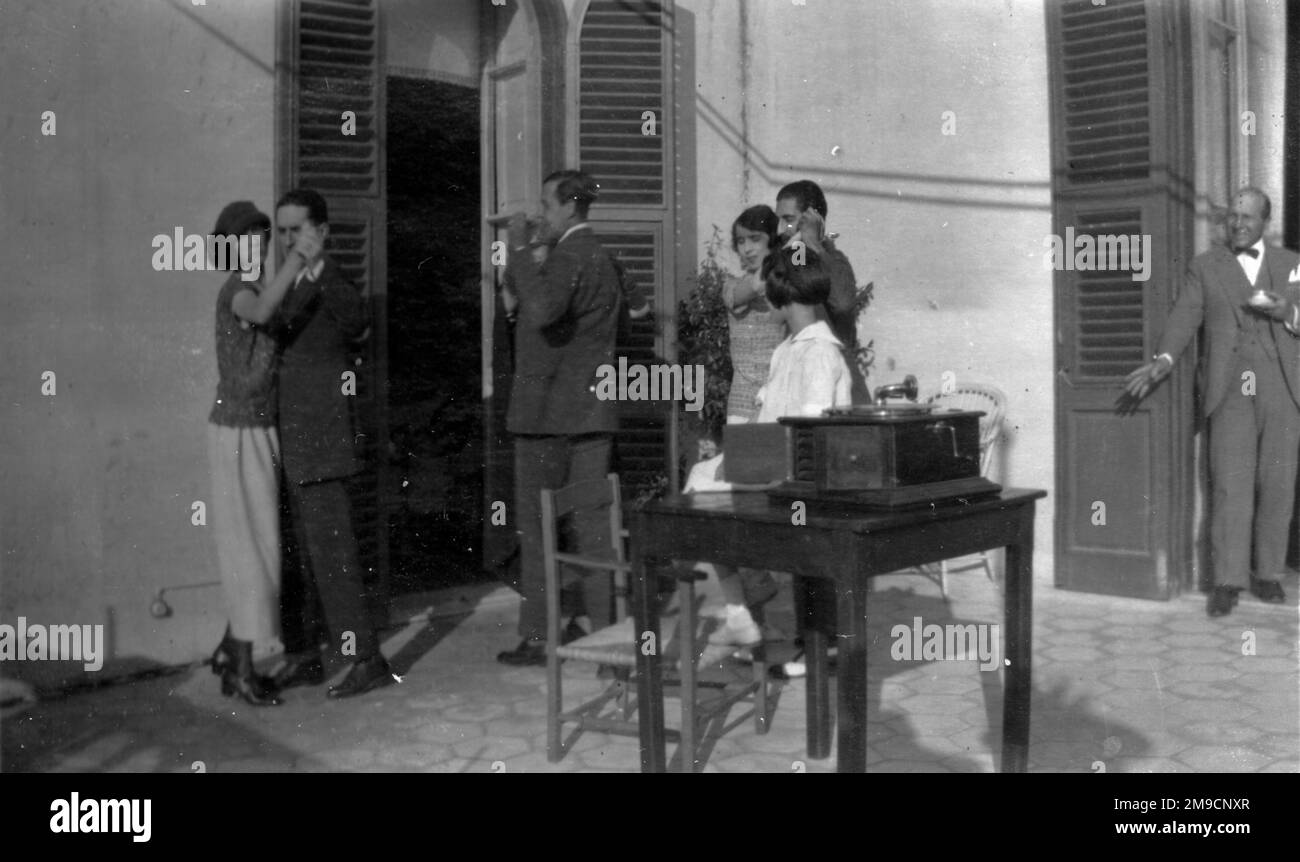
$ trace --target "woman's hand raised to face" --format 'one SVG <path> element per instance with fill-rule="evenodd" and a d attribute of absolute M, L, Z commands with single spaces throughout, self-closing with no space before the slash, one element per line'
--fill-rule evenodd
<path fill-rule="evenodd" d="M 291 251 L 301 255 L 305 266 L 309 264 L 317 258 L 323 251 L 323 242 L 316 231 L 304 229 L 299 235 Z"/>
<path fill-rule="evenodd" d="M 807 246 L 817 253 L 821 253 L 825 239 L 825 221 L 817 211 L 809 207 L 803 211 L 796 226 L 797 233 Z"/>

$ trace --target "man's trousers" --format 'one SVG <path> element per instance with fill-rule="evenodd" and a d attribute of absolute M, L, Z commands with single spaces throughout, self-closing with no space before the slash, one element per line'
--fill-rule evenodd
<path fill-rule="evenodd" d="M 339 653 L 346 661 L 361 661 L 372 657 L 378 650 L 377 638 L 369 611 L 353 522 L 349 479 L 334 479 L 302 485 L 286 481 L 286 502 L 299 564 L 287 566 L 281 592 L 283 641 L 287 654 L 311 652 L 318 649 L 323 635 L 337 652 L 350 644 L 348 651 Z"/>
<path fill-rule="evenodd" d="M 552 436 L 518 435 L 514 438 L 516 494 L 513 516 L 520 541 L 520 589 L 522 600 L 518 633 L 525 638 L 543 641 L 546 637 L 546 611 L 540 492 L 543 488 L 556 489 L 580 482 L 605 479 L 609 467 L 612 439 L 608 433 L 576 436 Z M 577 512 L 562 529 L 560 546 L 571 553 L 594 552 L 602 542 L 608 547 L 608 511 Z M 594 573 L 582 578 L 582 591 L 585 601 L 585 610 L 594 628 L 599 629 L 613 622 L 611 579 L 605 573 Z"/>
<path fill-rule="evenodd" d="M 1300 413 L 1283 378 L 1277 359 L 1252 362 L 1242 359 L 1234 384 L 1208 421 L 1211 484 L 1210 543 L 1215 585 L 1247 588 L 1252 570 L 1252 536 L 1256 578 L 1275 581 L 1283 571 L 1289 536 L 1288 529 L 1295 499 L 1298 447 L 1300 443 Z M 1241 376 L 1249 370 L 1254 380 Z"/>

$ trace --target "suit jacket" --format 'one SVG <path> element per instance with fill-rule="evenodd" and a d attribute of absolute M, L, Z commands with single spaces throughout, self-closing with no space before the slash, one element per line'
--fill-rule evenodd
<path fill-rule="evenodd" d="M 856 318 L 852 309 L 857 297 L 856 279 L 850 262 L 845 254 L 837 249 L 829 239 L 825 244 L 825 254 L 822 259 L 831 281 L 831 292 L 826 304 L 827 317 L 833 333 L 845 347 L 850 348 L 857 346 Z"/>
<path fill-rule="evenodd" d="M 353 395 L 344 394 L 344 371 L 358 371 L 349 360 L 349 353 L 371 323 L 367 302 L 355 285 L 346 278 L 332 260 L 327 258 L 318 280 L 313 283 L 306 276 L 289 292 L 280 309 L 279 427 L 284 471 L 289 482 L 302 483 L 352 476 L 361 470 Z"/>
<path fill-rule="evenodd" d="M 598 399 L 594 390 L 599 365 L 615 365 L 617 328 L 622 309 L 620 282 L 613 262 L 587 226 L 564 237 L 539 267 L 526 250 L 512 251 L 509 264 L 519 303 L 515 337 L 515 366 L 507 422 L 508 431 L 517 434 L 566 435 L 617 431 L 616 404 Z"/>
<path fill-rule="evenodd" d="M 1294 252 L 1268 245 L 1263 253 L 1260 271 L 1255 286 L 1251 286 L 1233 252 L 1225 246 L 1217 245 L 1194 259 L 1160 341 L 1157 353 L 1168 353 L 1175 361 L 1203 324 L 1205 341 L 1200 379 L 1201 401 L 1206 416 L 1212 415 L 1232 387 L 1241 385 L 1241 380 L 1234 377 L 1239 328 L 1251 325 L 1256 316 L 1245 307 L 1254 289 L 1264 289 L 1279 295 L 1292 304 L 1300 303 L 1300 283 L 1287 281 L 1300 259 Z M 1291 399 L 1300 407 L 1300 339 L 1282 323 L 1269 321 Z"/>

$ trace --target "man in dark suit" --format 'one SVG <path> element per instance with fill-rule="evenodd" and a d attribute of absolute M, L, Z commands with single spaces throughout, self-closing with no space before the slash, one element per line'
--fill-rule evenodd
<path fill-rule="evenodd" d="M 854 404 L 871 400 L 865 382 L 854 355 L 859 344 L 854 306 L 857 299 L 857 286 L 854 271 L 846 255 L 835 246 L 833 234 L 826 233 L 828 206 L 821 186 L 811 180 L 803 179 L 785 185 L 778 191 L 775 211 L 778 218 L 778 228 L 783 244 L 799 238 L 820 258 L 831 279 L 831 295 L 821 310 L 835 335 L 844 346 L 846 362 L 850 370 L 852 385 L 851 397 Z"/>
<path fill-rule="evenodd" d="M 615 364 L 616 334 L 622 312 L 620 282 L 614 265 L 586 222 L 588 208 L 597 197 L 597 185 L 588 175 L 572 170 L 550 174 L 542 186 L 544 224 L 559 241 L 540 264 L 530 252 L 526 220 L 518 214 L 509 227 L 509 274 L 518 302 L 515 338 L 515 367 L 506 428 L 514 435 L 516 488 L 514 514 L 521 555 L 520 590 L 523 597 L 518 628 L 522 639 L 516 649 L 498 654 L 498 661 L 512 665 L 544 665 L 546 661 L 546 616 L 540 504 L 541 488 L 558 488 L 581 481 L 603 479 L 608 471 L 613 432 L 617 429 L 615 404 L 596 397 L 594 384 L 599 365 Z M 595 576 L 582 580 L 587 615 L 596 628 L 612 623 L 610 585 L 607 578 Z M 584 537 L 600 532 L 589 516 L 574 518 L 573 532 L 581 551 Z"/>
<path fill-rule="evenodd" d="M 1128 395 L 1139 400 L 1168 374 L 1197 331 L 1204 326 L 1204 365 L 1200 379 L 1201 401 L 1207 420 L 1211 488 L 1210 540 L 1214 585 L 1206 603 L 1211 617 L 1231 613 L 1240 591 L 1247 588 L 1263 602 L 1284 601 L 1280 579 L 1288 543 L 1288 528 L 1294 500 L 1300 428 L 1300 277 L 1297 254 L 1262 242 L 1271 207 L 1267 195 L 1250 186 L 1235 194 L 1228 216 L 1228 246 L 1216 246 L 1194 259 L 1152 361 L 1130 373 L 1124 386 Z"/>
<path fill-rule="evenodd" d="M 288 512 L 299 560 L 298 567 L 287 567 L 282 592 L 282 630 L 287 662 L 273 680 L 280 689 L 325 680 L 320 646 L 323 633 L 353 663 L 341 683 L 328 689 L 330 698 L 351 697 L 392 681 L 367 605 L 351 511 L 352 480 L 361 472 L 354 413 L 355 371 L 349 359 L 350 348 L 368 331 L 369 315 L 365 298 L 324 253 L 307 263 L 281 307 L 281 355 L 279 375 L 279 425 Z M 301 232 L 316 233 L 323 243 L 329 231 L 326 201 L 315 191 L 302 189 L 289 191 L 276 205 L 276 226 L 281 242 L 290 249 Z"/>

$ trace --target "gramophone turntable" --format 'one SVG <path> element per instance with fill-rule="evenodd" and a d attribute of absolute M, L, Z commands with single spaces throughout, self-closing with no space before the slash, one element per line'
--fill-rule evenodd
<path fill-rule="evenodd" d="M 788 428 L 788 479 L 766 493 L 782 500 L 813 500 L 876 508 L 896 508 L 998 492 L 1002 488 L 980 475 L 980 442 L 979 419 L 983 412 L 936 409 L 933 405 L 917 403 L 917 380 L 909 374 L 901 383 L 876 388 L 874 402 L 828 411 L 821 417 L 782 417 L 779 424 Z"/>

